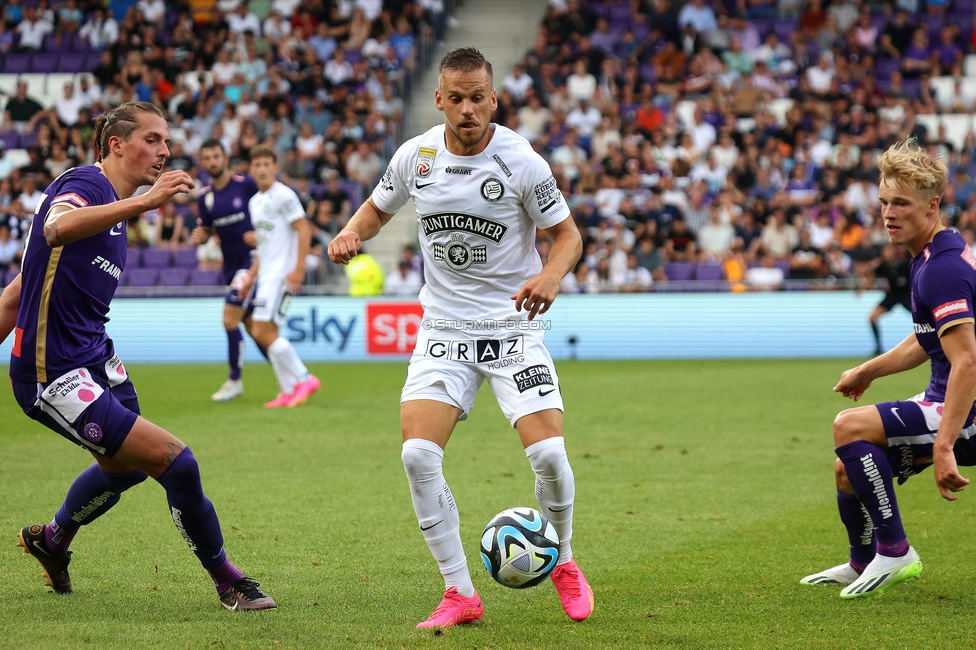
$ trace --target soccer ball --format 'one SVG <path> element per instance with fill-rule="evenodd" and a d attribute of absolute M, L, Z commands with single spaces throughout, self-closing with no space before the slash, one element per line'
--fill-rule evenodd
<path fill-rule="evenodd" d="M 482 535 L 480 547 L 482 560 L 490 575 L 502 585 L 513 588 L 524 588 L 537 585 L 547 578 L 556 565 L 559 553 L 558 547 L 559 543 L 557 532 L 551 522 L 537 510 L 526 507 L 518 507 L 505 510 L 494 517 L 487 525 Z"/>

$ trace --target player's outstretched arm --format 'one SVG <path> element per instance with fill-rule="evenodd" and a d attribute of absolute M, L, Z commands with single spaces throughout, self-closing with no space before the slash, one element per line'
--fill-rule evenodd
<path fill-rule="evenodd" d="M 942 417 L 933 448 L 934 477 L 942 498 L 952 501 L 957 499 L 952 493 L 961 491 L 970 481 L 960 475 L 953 450 L 954 445 L 964 426 L 976 397 L 976 333 L 971 322 L 965 321 L 945 330 L 940 339 L 943 350 L 951 365 Z"/>
<path fill-rule="evenodd" d="M 3 342 L 14 328 L 16 324 L 17 313 L 21 288 L 21 274 L 18 274 L 0 293 L 0 343 Z"/>
<path fill-rule="evenodd" d="M 347 264 L 358 252 L 363 242 L 376 236 L 382 227 L 392 219 L 393 214 L 382 212 L 376 206 L 369 197 L 355 213 L 348 223 L 330 243 L 328 249 L 329 258 L 336 264 Z"/>
<path fill-rule="evenodd" d="M 929 359 L 925 351 L 918 343 L 914 334 L 910 334 L 893 349 L 865 363 L 844 372 L 832 391 L 838 392 L 851 399 L 858 401 L 874 380 L 878 378 L 906 371 L 917 367 Z"/>
<path fill-rule="evenodd" d="M 104 205 L 95 205 L 78 208 L 68 203 L 56 203 L 46 215 L 43 229 L 45 239 L 51 247 L 57 247 L 92 236 L 143 212 L 161 207 L 175 195 L 189 193 L 194 186 L 193 179 L 184 171 L 173 171 L 162 173 L 149 191 L 141 195 L 127 198 Z"/>
<path fill-rule="evenodd" d="M 552 305 L 558 293 L 560 284 L 564 276 L 573 270 L 582 253 L 582 240 L 578 229 L 571 217 L 568 217 L 561 222 L 545 230 L 553 240 L 548 260 L 542 271 L 524 284 L 517 294 L 511 297 L 515 302 L 516 311 L 528 310 L 528 319 L 532 319 L 538 314 L 545 313 Z"/>

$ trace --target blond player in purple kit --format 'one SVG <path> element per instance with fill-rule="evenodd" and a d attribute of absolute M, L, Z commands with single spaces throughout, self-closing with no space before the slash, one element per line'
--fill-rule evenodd
<path fill-rule="evenodd" d="M 911 308 L 914 331 L 893 349 L 843 373 L 834 391 L 858 401 L 876 378 L 907 371 L 930 361 L 930 382 L 924 392 L 908 399 L 846 409 L 834 419 L 833 434 L 837 457 L 835 472 L 839 516 L 847 530 L 850 546 L 850 561 L 803 578 L 800 583 L 842 585 L 841 598 L 870 597 L 904 581 L 921 576 L 922 564 L 917 552 L 907 541 L 892 481 L 897 474 L 899 484 L 933 464 L 935 482 L 943 498 L 953 502 L 970 481 L 959 474 L 958 465 L 976 465 L 976 408 L 976 336 L 974 310 L 976 298 L 976 258 L 960 234 L 943 226 L 939 203 L 949 180 L 946 165 L 910 140 L 890 147 L 879 159 L 881 213 L 892 244 L 905 246 L 911 254 Z"/>

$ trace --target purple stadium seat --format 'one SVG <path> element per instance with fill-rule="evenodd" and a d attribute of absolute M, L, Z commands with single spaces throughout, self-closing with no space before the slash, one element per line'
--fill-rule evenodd
<path fill-rule="evenodd" d="M 4 56 L 4 72 L 10 74 L 27 74 L 30 70 L 31 54 L 9 53 Z"/>
<path fill-rule="evenodd" d="M 798 19 L 787 18 L 785 19 L 776 19 L 773 23 L 773 31 L 777 36 L 780 41 L 787 44 L 791 43 L 792 36 L 798 29 Z"/>
<path fill-rule="evenodd" d="M 159 273 L 160 285 L 168 287 L 187 286 L 190 275 L 190 269 L 176 267 L 160 269 Z"/>
<path fill-rule="evenodd" d="M 586 8 L 595 15 L 605 17 L 607 17 L 609 13 L 609 5 L 605 3 L 601 2 L 590 2 L 585 5 Z"/>
<path fill-rule="evenodd" d="M 223 280 L 221 271 L 214 269 L 193 269 L 190 273 L 190 281 L 193 286 L 223 286 Z"/>
<path fill-rule="evenodd" d="M 724 279 L 724 275 L 721 263 L 717 262 L 702 262 L 696 265 L 695 274 L 695 279 L 701 281 L 719 281 Z"/>
<path fill-rule="evenodd" d="M 127 250 L 126 268 L 136 268 L 141 266 L 142 249 L 130 246 Z"/>
<path fill-rule="evenodd" d="M 783 271 L 784 275 L 784 279 L 788 279 L 790 272 L 790 260 L 777 260 L 774 265 L 778 267 Z"/>
<path fill-rule="evenodd" d="M 171 251 L 167 249 L 151 248 L 147 248 L 142 250 L 142 266 L 148 268 L 153 268 L 157 269 L 169 267 L 171 264 Z"/>
<path fill-rule="evenodd" d="M 694 265 L 689 262 L 669 262 L 664 265 L 665 273 L 669 281 L 687 281 L 693 278 Z"/>
<path fill-rule="evenodd" d="M 626 3 L 614 3 L 609 5 L 609 14 L 608 18 L 611 23 L 620 23 L 624 24 L 631 23 L 633 19 L 630 4 L 625 2 Z"/>
<path fill-rule="evenodd" d="M 60 70 L 61 72 L 70 73 L 75 73 L 88 72 L 92 69 L 87 66 L 87 58 L 84 54 L 76 53 L 70 54 L 72 55 L 65 56 L 61 59 Z"/>
<path fill-rule="evenodd" d="M 198 263 L 196 248 L 179 248 L 174 252 L 173 261 L 174 266 L 182 268 L 193 269 L 197 267 Z"/>
<path fill-rule="evenodd" d="M 767 35 L 773 31 L 772 21 L 768 19 L 751 19 L 750 21 L 756 28 L 762 40 L 764 41 Z"/>
<path fill-rule="evenodd" d="M 898 59 L 890 58 L 878 58 L 875 62 L 876 77 L 879 79 L 888 79 L 892 73 L 900 68 L 900 62 Z"/>
<path fill-rule="evenodd" d="M 158 270 L 154 268 L 131 268 L 126 270 L 124 274 L 127 279 L 127 286 L 138 287 L 147 287 L 156 286 L 158 281 Z"/>
<path fill-rule="evenodd" d="M 19 138 L 17 133 L 13 131 L 0 132 L 0 140 L 2 140 L 6 150 L 16 149 L 18 148 Z"/>
<path fill-rule="evenodd" d="M 61 59 L 71 57 L 61 53 L 50 53 L 46 52 L 33 55 L 31 65 L 32 72 L 46 74 L 53 73 L 58 71 Z"/>
<path fill-rule="evenodd" d="M 37 143 L 38 138 L 38 134 L 35 132 L 26 132 L 21 134 L 20 135 L 18 141 L 19 148 L 25 149 L 29 148 L 33 146 Z"/>

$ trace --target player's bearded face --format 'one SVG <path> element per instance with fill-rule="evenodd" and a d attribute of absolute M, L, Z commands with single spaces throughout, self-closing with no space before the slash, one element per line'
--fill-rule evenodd
<path fill-rule="evenodd" d="M 437 108 L 445 113 L 447 127 L 449 132 L 447 136 L 463 149 L 472 148 L 482 144 L 490 124 L 491 114 L 497 106 L 496 95 L 491 86 L 491 79 L 486 70 L 482 69 L 477 71 L 465 73 L 452 70 L 445 70 L 442 75 L 442 83 L 435 96 Z"/>
<path fill-rule="evenodd" d="M 225 167 L 226 159 L 222 151 L 218 148 L 207 148 L 200 151 L 200 163 L 211 177 L 220 176 L 223 172 Z"/>

